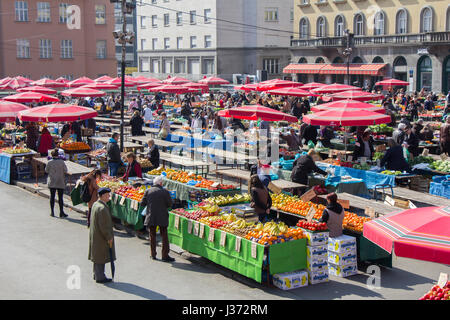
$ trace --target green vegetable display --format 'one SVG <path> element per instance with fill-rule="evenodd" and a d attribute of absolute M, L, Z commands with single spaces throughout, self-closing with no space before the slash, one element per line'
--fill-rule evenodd
<path fill-rule="evenodd" d="M 375 161 L 377 160 L 381 160 L 384 156 L 384 152 L 375 152 L 373 156 L 373 160 Z"/>
<path fill-rule="evenodd" d="M 385 124 L 381 124 L 379 125 L 375 125 L 369 126 L 369 128 L 372 132 L 377 133 L 382 133 L 380 134 L 388 133 L 392 133 L 394 129 Z"/>
<path fill-rule="evenodd" d="M 410 165 L 413 166 L 418 164 L 425 163 L 432 164 L 434 161 L 432 157 L 424 156 L 418 155 L 420 156 L 415 157 L 411 160 L 409 162 Z"/>
<path fill-rule="evenodd" d="M 371 166 L 366 163 L 364 164 L 357 164 L 353 165 L 354 170 L 355 169 L 364 170 L 370 170 Z"/>
<path fill-rule="evenodd" d="M 391 175 L 399 175 L 403 173 L 400 171 L 395 171 L 385 170 L 381 172 L 382 174 Z"/>
<path fill-rule="evenodd" d="M 446 172 L 446 173 L 450 172 L 450 161 L 446 160 L 437 160 L 430 164 L 430 168 L 441 172 Z"/>

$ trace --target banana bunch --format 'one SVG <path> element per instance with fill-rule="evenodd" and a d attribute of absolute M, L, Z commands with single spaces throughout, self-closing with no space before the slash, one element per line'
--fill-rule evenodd
<path fill-rule="evenodd" d="M 232 223 L 230 224 L 230 228 L 239 229 L 244 229 L 247 225 L 247 224 L 244 219 L 238 219 L 236 220 Z"/>
<path fill-rule="evenodd" d="M 268 234 L 277 236 L 281 234 L 281 232 L 279 228 L 278 224 L 272 221 L 265 223 L 262 231 Z"/>
<path fill-rule="evenodd" d="M 236 217 L 234 214 L 225 214 L 221 216 L 222 220 L 229 222 L 235 222 L 237 218 Z M 245 221 L 244 222 L 245 224 Z"/>
<path fill-rule="evenodd" d="M 278 227 L 281 233 L 286 233 L 288 231 L 289 227 L 283 222 L 279 222 Z"/>
<path fill-rule="evenodd" d="M 220 212 L 221 209 L 215 204 L 213 205 L 209 205 L 201 206 L 200 208 L 210 213 Z"/>
<path fill-rule="evenodd" d="M 204 217 L 199 220 L 200 223 L 208 224 L 213 221 L 221 219 L 221 217 L 217 216 L 207 216 L 209 217 Z"/>
<path fill-rule="evenodd" d="M 263 231 L 264 227 L 265 226 L 261 223 L 259 223 L 255 226 L 254 231 L 258 232 Z"/>

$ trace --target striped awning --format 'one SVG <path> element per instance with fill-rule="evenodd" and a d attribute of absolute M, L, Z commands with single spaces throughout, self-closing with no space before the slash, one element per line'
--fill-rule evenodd
<path fill-rule="evenodd" d="M 284 68 L 283 72 L 286 73 L 315 74 L 347 74 L 347 64 L 291 64 Z M 373 64 L 349 64 L 349 73 L 352 75 L 361 75 L 384 76 L 386 64 L 379 64 L 375 63 Z"/>
<path fill-rule="evenodd" d="M 394 249 L 396 256 L 446 264 L 450 264 L 450 208 L 427 207 L 403 211 L 398 213 L 393 213 L 371 221 L 364 224 L 363 235 L 368 239 L 390 253 Z"/>

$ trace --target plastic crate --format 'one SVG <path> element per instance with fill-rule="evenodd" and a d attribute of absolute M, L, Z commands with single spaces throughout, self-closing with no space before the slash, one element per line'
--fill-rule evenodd
<path fill-rule="evenodd" d="M 24 180 L 31 179 L 32 177 L 31 171 L 24 171 L 26 172 L 21 172 L 19 173 L 18 171 L 17 176 L 17 180 Z"/>
<path fill-rule="evenodd" d="M 30 172 L 31 172 L 31 165 L 27 163 L 20 163 L 22 164 L 17 164 L 16 167 L 17 173 Z"/>
<path fill-rule="evenodd" d="M 175 191 L 168 190 L 172 199 L 176 199 L 176 190 L 173 190 Z"/>
<path fill-rule="evenodd" d="M 194 206 L 199 204 L 201 202 L 187 200 L 187 203 L 188 209 L 194 209 Z"/>

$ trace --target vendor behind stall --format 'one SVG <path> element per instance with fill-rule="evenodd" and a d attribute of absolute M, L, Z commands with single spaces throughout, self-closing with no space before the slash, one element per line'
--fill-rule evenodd
<path fill-rule="evenodd" d="M 356 161 L 359 157 L 366 157 L 367 159 L 371 159 L 374 152 L 373 141 L 372 137 L 371 136 L 371 131 L 367 128 L 362 135 L 357 137 L 357 141 L 355 144 L 355 148 L 354 152 L 353 157 Z"/>
<path fill-rule="evenodd" d="M 319 136 L 318 139 L 322 144 L 323 146 L 327 148 L 331 148 L 332 147 L 331 140 L 332 139 L 335 137 L 333 129 L 327 126 L 320 126 Z"/>
<path fill-rule="evenodd" d="M 140 165 L 137 161 L 136 159 L 136 155 L 131 152 L 127 154 L 127 166 L 125 174 L 122 178 L 123 182 L 127 182 L 129 178 L 136 177 L 142 178 L 142 169 Z"/>
<path fill-rule="evenodd" d="M 150 169 L 151 170 L 158 168 L 160 163 L 160 156 L 158 147 L 155 144 L 153 139 L 149 139 L 148 142 L 149 152 L 148 150 L 147 156 L 146 158 L 150 161 L 152 165 Z"/>
<path fill-rule="evenodd" d="M 41 135 L 38 140 L 37 145 L 38 151 L 41 155 L 42 156 L 48 156 L 48 150 L 53 149 L 55 148 L 55 144 L 53 138 L 47 128 L 43 128 Z"/>
<path fill-rule="evenodd" d="M 280 137 L 281 138 L 287 142 L 288 146 L 290 151 L 298 151 L 303 146 L 300 135 L 296 134 L 296 133 L 295 129 L 291 128 L 290 130 L 290 134 L 281 134 Z"/>
<path fill-rule="evenodd" d="M 308 185 L 308 175 L 313 172 L 317 172 L 323 175 L 327 175 L 327 173 L 316 166 L 315 162 L 314 162 L 313 158 L 317 153 L 312 149 L 310 149 L 307 155 L 303 155 L 294 161 L 291 176 L 291 180 L 296 183 L 305 184 L 303 185 Z"/>
<path fill-rule="evenodd" d="M 254 209 L 256 214 L 258 214 L 258 220 L 261 222 L 265 222 L 266 217 L 270 213 L 270 209 L 272 206 L 272 200 L 268 190 L 263 184 L 257 174 L 250 177 L 249 192 L 251 196 L 251 202 L 250 206 Z"/>
<path fill-rule="evenodd" d="M 381 167 L 385 166 L 386 170 L 399 171 L 409 171 L 410 168 L 404 157 L 403 150 L 402 146 L 397 144 L 391 137 L 386 141 L 389 147 L 380 163 Z"/>
<path fill-rule="evenodd" d="M 341 236 L 343 231 L 343 227 L 342 227 L 345 214 L 343 207 L 337 202 L 338 199 L 336 193 L 331 193 L 327 195 L 327 206 L 324 210 L 320 222 L 325 222 L 329 231 L 329 237 L 333 238 Z"/>

